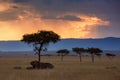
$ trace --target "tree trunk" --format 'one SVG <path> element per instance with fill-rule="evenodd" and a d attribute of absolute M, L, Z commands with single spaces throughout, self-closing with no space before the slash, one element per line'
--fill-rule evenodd
<path fill-rule="evenodd" d="M 41 58 L 40 53 L 41 55 L 41 50 L 39 50 L 38 57 L 39 64 L 41 62 Z"/>
<path fill-rule="evenodd" d="M 61 62 L 63 62 L 63 55 L 61 55 Z"/>
<path fill-rule="evenodd" d="M 92 61 L 94 64 L 94 54 L 92 52 L 91 57 L 92 55 Z"/>
<path fill-rule="evenodd" d="M 41 43 L 40 46 L 38 56 L 38 60 L 40 64 L 41 61 L 41 52 L 43 45 L 43 43 Z"/>
<path fill-rule="evenodd" d="M 82 61 L 82 57 L 80 52 L 79 57 L 81 63 Z"/>

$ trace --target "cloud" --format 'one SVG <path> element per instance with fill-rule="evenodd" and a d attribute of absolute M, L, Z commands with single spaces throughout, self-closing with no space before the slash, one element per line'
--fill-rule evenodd
<path fill-rule="evenodd" d="M 4 0 L 6 1 L 1 0 L 0 3 L 1 1 L 0 6 L 0 21 L 5 21 L 3 22 L 8 21 L 14 21 L 19 20 L 19 17 L 22 16 L 26 17 L 30 17 L 31 16 L 26 16 L 30 14 L 27 12 L 31 11 L 29 12 L 33 14 L 32 11 L 28 10 L 29 9 L 28 5 L 26 6 L 27 5 L 16 4 L 12 2 L 9 0 Z"/>
<path fill-rule="evenodd" d="M 25 10 L 16 6 L 12 6 L 8 9 L 3 11 L 0 11 L 0 21 L 14 21 L 19 20 L 19 16 L 26 16 L 28 13 L 25 12 Z M 19 8 L 19 9 L 18 10 L 18 8 Z"/>
<path fill-rule="evenodd" d="M 63 16 L 57 16 L 59 17 L 55 16 L 43 16 L 40 18 L 45 19 L 58 20 L 73 21 L 80 21 L 82 20 L 78 17 L 73 15 L 65 15 Z"/>
<path fill-rule="evenodd" d="M 10 0 L 13 1 L 15 3 L 24 3 L 30 1 L 28 0 Z"/>
<path fill-rule="evenodd" d="M 55 20 L 53 19 L 57 20 L 58 19 L 54 16 L 41 16 L 41 19 L 52 19 Z"/>
<path fill-rule="evenodd" d="M 104 36 L 106 33 L 106 36 L 108 36 L 110 31 L 111 31 L 111 34 L 116 35 L 116 33 L 119 34 L 120 26 L 119 28 L 120 22 L 119 24 L 120 19 L 120 15 L 119 17 L 120 12 L 119 7 L 120 0 L 0 0 L 0 22 L 3 22 L 4 24 L 4 26 L 8 26 L 7 29 L 11 29 L 10 30 L 15 32 L 15 33 L 19 32 L 21 36 L 26 33 L 30 33 L 35 32 L 38 30 L 52 30 L 60 34 L 62 37 L 67 38 L 71 38 L 69 37 L 75 38 L 79 38 L 79 37 L 83 38 L 90 37 Z M 12 29 L 11 26 L 12 28 L 14 23 L 15 25 L 13 26 L 18 28 L 15 31 L 13 27 Z M 1 31 L 5 31 L 6 28 L 1 28 L 3 29 L 5 29 Z M 3 26 L 2 23 L 0 23 L 0 26 Z M 6 3 L 6 4 L 2 4 L 4 3 Z M 6 22 L 8 22 L 8 23 L 4 23 Z M 106 30 L 108 29 L 109 31 Z M 101 33 L 102 31 L 102 35 Z"/>
<path fill-rule="evenodd" d="M 19 7 L 15 5 L 13 6 L 11 7 L 17 9 L 19 8 Z"/>
<path fill-rule="evenodd" d="M 109 20 L 112 21 L 116 20 L 120 20 L 120 17 L 118 17 L 120 13 L 119 6 L 120 8 L 119 2 L 120 4 L 120 0 L 8 0 L 16 4 L 18 4 L 22 6 L 24 5 L 29 6 L 30 9 L 31 7 L 31 11 L 33 11 L 37 14 L 39 14 L 43 16 L 44 18 L 47 14 L 48 17 L 54 16 L 54 17 L 67 14 L 68 15 L 70 14 L 68 13 L 84 14 L 92 16 L 96 16 L 105 20 Z"/>
<path fill-rule="evenodd" d="M 17 14 L 18 15 L 15 11 L 10 11 L 12 10 L 9 11 L 8 9 L 7 11 L 1 12 L 0 13 L 0 21 L 6 21 L 17 20 L 18 18 Z"/>
<path fill-rule="evenodd" d="M 47 14 L 47 17 L 54 17 L 64 15 L 69 15 L 69 13 L 78 14 L 84 14 L 92 16 L 96 16 L 105 20 L 120 20 L 120 17 L 117 16 L 120 14 L 120 9 L 119 11 L 120 4 L 119 6 L 120 1 L 118 0 L 89 0 L 91 1 L 87 0 L 6 0 L 2 0 L 2 2 L 8 1 L 9 2 L 16 4 L 20 6 L 29 6 L 29 8 L 31 12 L 35 12 L 38 15 L 39 14 L 43 16 L 44 18 Z M 13 8 L 18 8 L 14 6 L 13 6 Z M 26 8 L 27 7 L 23 8 L 26 9 Z"/>
<path fill-rule="evenodd" d="M 80 21 L 82 20 L 78 17 L 73 15 L 66 15 L 62 17 L 57 18 L 63 20 L 65 20 L 76 21 Z"/>

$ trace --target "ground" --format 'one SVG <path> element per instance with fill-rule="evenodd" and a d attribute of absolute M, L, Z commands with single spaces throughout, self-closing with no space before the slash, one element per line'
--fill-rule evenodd
<path fill-rule="evenodd" d="M 28 70 L 25 68 L 30 66 L 30 61 L 37 60 L 37 57 L 25 57 L 3 58 L 1 56 L 0 61 L 0 80 L 120 80 L 120 57 L 116 57 L 112 59 L 106 58 L 108 57 L 104 57 L 98 58 L 100 57 L 95 57 L 95 63 L 92 63 L 91 61 L 91 57 L 83 57 L 82 60 L 83 60 L 80 64 L 79 59 L 77 56 L 65 56 L 63 62 L 60 61 L 60 57 L 58 56 L 42 56 L 42 62 L 47 62 L 51 63 L 56 67 L 53 69 L 35 70 Z M 14 69 L 14 67 L 21 67 L 21 69 Z"/>

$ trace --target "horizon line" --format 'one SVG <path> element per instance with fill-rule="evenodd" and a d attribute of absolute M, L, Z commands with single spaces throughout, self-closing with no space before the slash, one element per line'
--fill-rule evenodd
<path fill-rule="evenodd" d="M 60 38 L 63 39 L 99 39 L 112 38 L 120 38 L 120 37 L 99 37 L 97 38 Z M 21 41 L 19 39 L 17 40 L 0 40 L 1 41 Z"/>

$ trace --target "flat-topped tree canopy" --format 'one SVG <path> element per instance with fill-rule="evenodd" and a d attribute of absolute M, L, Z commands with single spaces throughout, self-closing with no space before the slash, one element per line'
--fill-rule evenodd
<path fill-rule="evenodd" d="M 91 54 L 96 54 L 104 52 L 100 49 L 98 48 L 97 48 L 88 48 L 87 51 L 88 52 Z"/>
<path fill-rule="evenodd" d="M 55 53 L 59 53 L 57 54 L 61 56 L 61 61 L 63 61 L 63 57 L 69 54 L 70 52 L 70 51 L 66 49 L 63 49 L 59 50 Z"/>
<path fill-rule="evenodd" d="M 84 48 L 74 47 L 76 48 L 72 48 L 72 51 L 77 52 L 75 53 L 80 54 L 86 51 Z"/>
<path fill-rule="evenodd" d="M 23 35 L 23 39 L 20 41 L 23 41 L 29 44 L 30 43 L 38 43 L 36 44 L 44 43 L 48 43 L 53 42 L 54 43 L 60 40 L 60 36 L 52 31 L 47 31 L 44 30 L 40 31 L 36 32 L 38 33 L 27 34 Z"/>
<path fill-rule="evenodd" d="M 36 51 L 37 49 L 38 53 L 38 57 L 39 57 L 38 61 L 40 62 L 40 54 L 42 49 L 43 51 L 43 47 L 47 45 L 49 45 L 50 41 L 51 42 L 55 43 L 60 40 L 60 36 L 54 32 L 53 31 L 49 31 L 43 30 L 41 31 L 36 32 L 38 33 L 27 34 L 23 35 L 23 39 L 21 41 L 25 42 L 29 44 L 32 43 Z"/>
<path fill-rule="evenodd" d="M 64 56 L 70 53 L 70 51 L 66 49 L 60 49 L 62 50 L 57 50 L 59 51 L 55 52 L 61 55 Z"/>
<path fill-rule="evenodd" d="M 80 63 L 82 60 L 82 55 L 81 54 L 87 51 L 85 50 L 87 49 L 76 47 L 71 49 L 73 50 L 72 51 L 79 55 Z"/>
<path fill-rule="evenodd" d="M 100 55 L 98 56 L 102 55 L 100 53 L 104 52 L 100 49 L 98 48 L 89 48 L 88 47 L 87 52 L 91 54 L 92 62 L 94 62 L 94 55 L 98 55 L 96 56 Z"/>

